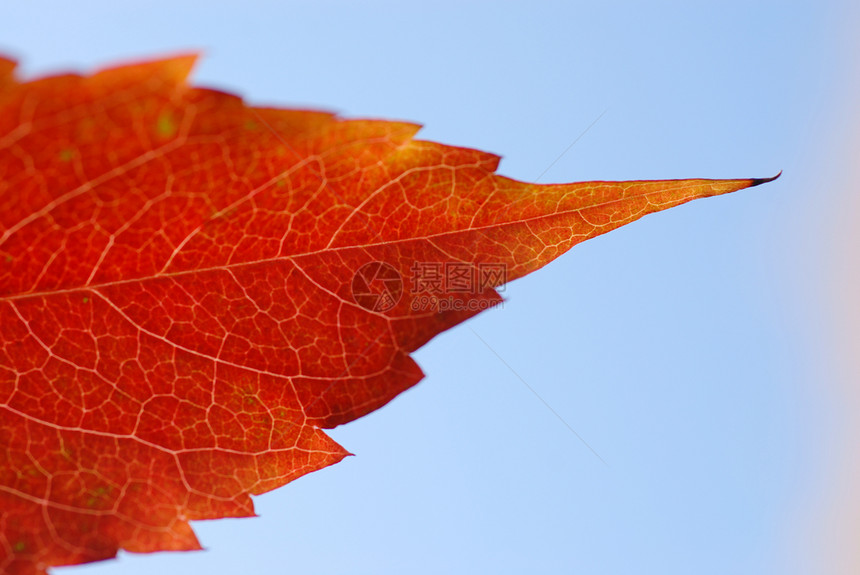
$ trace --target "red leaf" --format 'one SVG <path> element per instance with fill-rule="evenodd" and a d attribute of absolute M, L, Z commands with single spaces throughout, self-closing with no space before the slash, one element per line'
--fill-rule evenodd
<path fill-rule="evenodd" d="M 698 198 L 739 190 L 768 180 L 704 180 L 533 185 L 494 175 L 499 159 L 491 154 L 412 139 L 419 126 L 385 121 L 343 120 L 321 112 L 249 108 L 234 96 L 185 84 L 194 56 L 109 69 L 88 77 L 59 76 L 21 84 L 13 78 L 14 63 L 0 59 L 0 567 L 6 573 L 41 573 L 48 567 L 109 558 L 119 549 L 146 551 L 199 548 L 189 520 L 253 515 L 252 494 L 263 493 L 342 459 L 348 453 L 321 431 L 368 414 L 420 380 L 423 374 L 408 355 L 431 338 L 501 299 L 493 288 L 541 267 L 577 243 L 658 211 Z"/>

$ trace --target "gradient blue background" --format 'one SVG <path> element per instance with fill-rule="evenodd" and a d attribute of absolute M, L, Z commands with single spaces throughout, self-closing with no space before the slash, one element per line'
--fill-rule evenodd
<path fill-rule="evenodd" d="M 763 574 L 823 573 L 821 533 L 836 519 L 824 509 L 851 438 L 844 434 L 853 412 L 829 379 L 827 350 L 832 343 L 825 292 L 831 220 L 849 191 L 821 183 L 838 132 L 859 102 L 851 39 L 859 16 L 849 1 L 591 2 L 245 2 L 236 3 L 153 1 L 133 5 L 102 1 L 6 3 L 0 10 L 0 51 L 20 59 L 26 77 L 191 50 L 204 51 L 193 82 L 242 94 L 251 103 L 323 108 L 351 117 L 379 117 L 422 122 L 421 138 L 503 154 L 500 173 L 532 182 L 605 110 L 605 114 L 540 180 L 545 182 L 703 177 L 766 177 L 785 170 L 777 183 L 659 213 L 579 246 L 547 267 L 506 287 L 506 303 L 436 338 L 415 355 L 428 378 L 381 410 L 330 434 L 357 456 L 255 500 L 259 518 L 195 523 L 206 552 L 144 556 L 121 553 L 120 560 L 55 572 L 72 574 L 193 573 L 399 574 L 546 573 Z M 609 465 L 605 465 L 539 401 L 475 334 L 483 338 Z M 848 503 L 835 506 L 848 515 L 857 510 Z"/>

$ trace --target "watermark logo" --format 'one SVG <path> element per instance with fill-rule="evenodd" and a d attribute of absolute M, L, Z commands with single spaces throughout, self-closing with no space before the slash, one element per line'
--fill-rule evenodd
<path fill-rule="evenodd" d="M 352 292 L 355 302 L 360 306 L 368 310 L 376 312 L 384 312 L 393 308 L 400 300 L 403 294 L 403 283 L 400 273 L 392 266 L 384 262 L 370 262 L 365 264 L 355 273 L 352 283 Z"/>
<path fill-rule="evenodd" d="M 502 292 L 507 279 L 507 268 L 505 264 L 497 263 L 439 262 L 415 262 L 410 269 L 411 275 L 409 279 L 410 309 L 416 312 L 479 311 L 500 305 L 498 300 L 481 297 L 490 287 Z M 385 312 L 395 307 L 401 300 L 404 290 L 404 281 L 397 269 L 384 262 L 370 262 L 359 268 L 353 278 L 352 291 L 355 302 L 363 308 L 376 312 Z"/>

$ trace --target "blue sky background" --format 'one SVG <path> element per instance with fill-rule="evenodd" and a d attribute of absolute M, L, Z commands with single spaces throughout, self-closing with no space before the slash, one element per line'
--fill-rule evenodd
<path fill-rule="evenodd" d="M 832 321 L 845 307 L 832 301 L 832 271 L 858 259 L 850 241 L 835 249 L 833 226 L 857 187 L 832 185 L 832 175 L 852 163 L 844 148 L 846 126 L 857 126 L 857 46 L 850 43 L 860 14 L 848 1 L 592 2 L 173 2 L 134 3 L 97 1 L 9 3 L 0 8 L 0 51 L 19 59 L 26 77 L 190 50 L 204 51 L 193 82 L 242 94 L 251 103 L 329 109 L 350 117 L 405 119 L 426 125 L 419 137 L 500 153 L 502 174 L 524 180 L 546 182 L 703 177 L 782 177 L 773 184 L 671 209 L 576 247 L 555 263 L 507 286 L 505 304 L 439 336 L 415 355 L 428 378 L 378 412 L 330 433 L 357 456 L 256 499 L 258 518 L 195 523 L 206 552 L 144 556 L 121 553 L 120 560 L 55 572 L 72 574 L 195 573 L 397 574 L 546 573 L 762 574 L 847 573 L 857 539 L 838 544 L 823 540 L 846 517 L 860 516 L 856 499 L 838 499 L 831 486 L 843 481 L 857 437 L 851 424 L 856 405 L 833 366 L 837 338 Z M 589 444 L 585 445 L 533 395 L 517 373 Z M 600 120 L 554 165 L 553 161 L 599 116 Z"/>

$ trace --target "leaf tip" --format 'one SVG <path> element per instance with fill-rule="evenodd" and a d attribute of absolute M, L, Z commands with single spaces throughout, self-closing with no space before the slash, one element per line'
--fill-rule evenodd
<path fill-rule="evenodd" d="M 0 53 L 0 84 L 13 82 L 15 71 L 18 62 Z"/>
<path fill-rule="evenodd" d="M 763 184 L 771 182 L 779 178 L 782 173 L 781 169 L 775 176 L 767 178 L 757 178 L 751 179 L 751 183 L 749 187 L 754 187 Z"/>
<path fill-rule="evenodd" d="M 96 78 L 103 76 L 111 76 L 115 78 L 128 78 L 134 80 L 145 78 L 149 79 L 158 78 L 165 80 L 174 85 L 181 85 L 186 84 L 190 75 L 200 56 L 199 52 L 189 51 L 166 56 L 159 59 L 127 63 L 122 63 L 103 69 L 91 77 Z"/>

